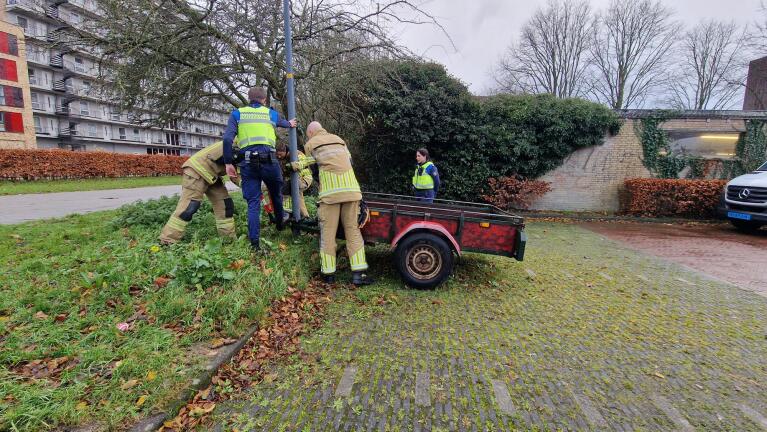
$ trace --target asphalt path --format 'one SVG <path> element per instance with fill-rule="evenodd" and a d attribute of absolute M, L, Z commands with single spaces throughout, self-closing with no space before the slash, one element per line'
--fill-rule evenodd
<path fill-rule="evenodd" d="M 141 200 L 155 199 L 164 196 L 170 196 L 181 193 L 181 185 L 163 186 L 123 189 L 35 194 L 28 194 L 0 196 L 0 224 L 14 224 L 43 219 L 57 218 L 73 214 L 81 214 L 114 209 Z M 226 187 L 232 191 L 238 188 L 229 182 Z"/>

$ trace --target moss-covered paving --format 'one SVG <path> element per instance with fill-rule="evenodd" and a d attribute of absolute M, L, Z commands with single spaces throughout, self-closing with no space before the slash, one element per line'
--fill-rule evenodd
<path fill-rule="evenodd" d="M 434 292 L 405 289 L 391 269 L 389 254 L 383 250 L 372 251 L 370 259 L 382 283 L 355 290 L 339 288 L 324 326 L 301 341 L 302 352 L 274 368 L 246 399 L 217 408 L 216 419 L 219 430 L 371 430 L 394 431 L 427 430 L 669 430 L 680 429 L 758 431 L 758 415 L 767 415 L 767 346 L 766 333 L 767 299 L 703 277 L 663 261 L 633 252 L 573 225 L 532 224 L 527 260 L 520 264 L 504 258 L 470 255 L 462 259 L 452 279 Z M 348 394 L 340 383 L 344 374 L 354 379 Z"/>

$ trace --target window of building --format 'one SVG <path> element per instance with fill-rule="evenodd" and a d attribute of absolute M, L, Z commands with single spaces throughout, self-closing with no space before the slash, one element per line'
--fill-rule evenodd
<path fill-rule="evenodd" d="M 30 85 L 37 85 L 38 83 L 36 75 L 34 69 L 28 69 L 28 71 L 29 81 Z"/>
<path fill-rule="evenodd" d="M 671 151 L 674 155 L 697 157 L 705 159 L 731 159 L 735 157 L 735 150 L 736 144 L 740 136 L 739 133 L 703 132 L 670 131 L 669 134 Z"/>
<path fill-rule="evenodd" d="M 34 122 L 35 132 L 38 134 L 42 134 L 43 132 L 42 123 L 40 118 L 38 117 L 34 117 Z"/>
<path fill-rule="evenodd" d="M 14 35 L 4 32 L 0 32 L 0 52 L 11 55 L 18 56 L 18 44 L 17 39 Z"/>
<path fill-rule="evenodd" d="M 6 104 L 5 92 L 3 91 L 3 87 L 0 87 L 0 105 L 1 105 L 5 106 Z"/>
<path fill-rule="evenodd" d="M 5 114 L 4 112 L 0 112 L 0 132 L 4 132 L 6 131 L 5 124 Z"/>
<path fill-rule="evenodd" d="M 118 129 L 119 135 L 119 139 L 123 140 L 127 140 L 127 136 L 126 129 L 124 128 L 120 128 Z"/>
<path fill-rule="evenodd" d="M 94 124 L 90 124 L 88 128 L 88 136 L 91 137 L 97 137 L 98 135 L 97 126 Z"/>
<path fill-rule="evenodd" d="M 29 26 L 28 20 L 24 17 L 18 16 L 17 19 L 17 25 L 23 29 L 25 34 L 28 34 Z"/>
<path fill-rule="evenodd" d="M 91 90 L 92 85 L 90 81 L 83 81 L 83 91 L 85 94 L 89 94 Z"/>
<path fill-rule="evenodd" d="M 90 109 L 89 102 L 85 101 L 81 101 L 80 104 L 80 114 L 85 116 L 89 116 L 90 114 Z"/>
<path fill-rule="evenodd" d="M 32 92 L 31 95 L 31 105 L 33 109 L 40 109 L 39 94 L 34 92 Z"/>
<path fill-rule="evenodd" d="M 75 71 L 80 72 L 85 72 L 85 67 L 83 59 L 80 57 L 74 57 L 74 61 Z"/>
<path fill-rule="evenodd" d="M 78 135 L 78 124 L 76 123 L 69 123 L 69 126 L 70 134 L 74 136 Z"/>
<path fill-rule="evenodd" d="M 178 146 L 179 144 L 179 134 L 167 133 L 165 135 L 165 142 L 167 145 Z"/>
<path fill-rule="evenodd" d="M 140 130 L 135 128 L 131 131 L 133 131 L 133 140 L 136 141 L 140 141 Z"/>

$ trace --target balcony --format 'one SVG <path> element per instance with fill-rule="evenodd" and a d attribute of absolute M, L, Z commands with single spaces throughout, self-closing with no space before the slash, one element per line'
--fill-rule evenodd
<path fill-rule="evenodd" d="M 70 109 L 68 105 L 57 105 L 56 108 L 55 113 L 58 115 L 68 116 L 70 113 Z"/>
<path fill-rule="evenodd" d="M 60 54 L 58 55 L 51 56 L 50 61 L 50 66 L 57 68 L 63 68 L 64 64 L 62 56 Z"/>
<path fill-rule="evenodd" d="M 58 80 L 53 82 L 52 88 L 54 91 L 61 92 L 66 92 L 67 88 L 64 80 Z"/>
<path fill-rule="evenodd" d="M 62 137 L 68 137 L 72 138 L 80 136 L 78 130 L 75 128 L 65 127 L 67 128 L 60 128 L 59 132 L 59 136 Z"/>
<path fill-rule="evenodd" d="M 60 15 L 59 8 L 55 5 L 44 8 L 46 9 L 45 10 L 45 15 L 49 17 L 49 18 L 56 19 L 56 20 L 60 19 Z"/>
<path fill-rule="evenodd" d="M 18 10 L 24 10 L 32 12 L 40 13 L 44 10 L 44 6 L 43 2 L 39 1 L 31 0 L 7 0 L 6 4 L 8 9 L 11 10 L 17 9 Z"/>

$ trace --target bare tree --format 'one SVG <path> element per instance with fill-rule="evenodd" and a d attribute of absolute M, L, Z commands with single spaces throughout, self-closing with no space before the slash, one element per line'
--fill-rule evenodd
<path fill-rule="evenodd" d="M 668 55 L 679 27 L 677 23 L 672 22 L 672 11 L 662 5 L 659 0 L 612 0 L 605 14 L 601 16 L 595 31 L 591 51 L 594 70 L 594 86 L 593 91 L 596 98 L 615 109 L 621 109 L 641 106 L 654 88 L 659 86 L 667 72 L 665 66 L 669 59 Z"/>
<path fill-rule="evenodd" d="M 584 96 L 588 91 L 586 75 L 587 71 L 587 59 L 590 46 L 594 19 L 588 2 L 579 0 L 549 0 L 547 8 L 538 10 L 522 29 L 519 42 L 510 47 L 499 63 L 499 75 L 497 82 L 500 91 L 515 93 L 549 93 L 561 98 Z"/>
<path fill-rule="evenodd" d="M 679 47 L 678 54 L 679 61 L 669 87 L 670 105 L 677 109 L 722 109 L 731 107 L 743 87 L 746 75 L 746 60 L 744 53 L 747 38 L 746 31 L 733 22 L 728 23 L 711 21 L 701 23 L 685 33 Z"/>
<path fill-rule="evenodd" d="M 268 86 L 270 98 L 286 106 L 285 45 L 281 0 L 100 0 L 101 17 L 71 31 L 75 37 L 66 42 L 100 47 L 102 76 L 116 93 L 116 99 L 125 109 L 138 108 L 159 114 L 146 122 L 165 123 L 182 116 L 204 112 L 222 101 L 231 107 L 247 104 L 247 88 L 258 85 Z M 372 6 L 349 0 L 293 0 L 291 9 L 296 79 L 299 100 L 309 102 L 316 99 L 304 91 L 313 87 L 306 83 L 331 73 L 344 73 L 343 65 L 359 57 L 407 55 L 408 51 L 389 36 L 389 28 L 395 24 L 407 23 L 439 25 L 416 5 L 407 0 L 384 0 Z"/>

